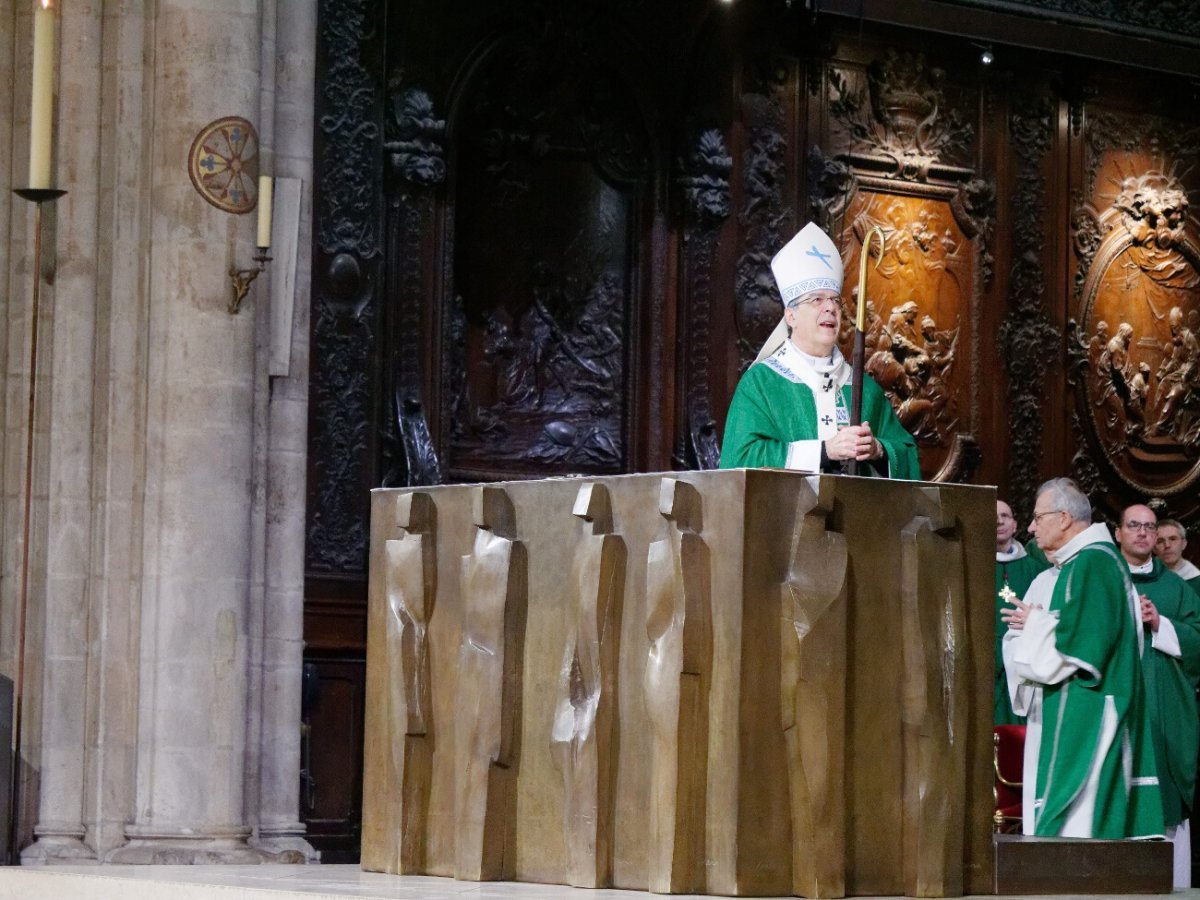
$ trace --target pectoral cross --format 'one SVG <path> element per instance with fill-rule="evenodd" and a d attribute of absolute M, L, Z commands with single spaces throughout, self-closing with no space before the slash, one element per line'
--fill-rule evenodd
<path fill-rule="evenodd" d="M 1006 583 L 998 593 L 998 596 L 1006 603 L 1010 605 L 1015 605 L 1015 602 L 1020 599 L 1017 594 Z"/>

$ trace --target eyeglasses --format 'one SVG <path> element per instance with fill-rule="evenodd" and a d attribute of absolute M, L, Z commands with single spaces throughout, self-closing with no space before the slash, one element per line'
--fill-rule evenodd
<path fill-rule="evenodd" d="M 804 305 L 811 305 L 820 307 L 824 304 L 828 303 L 838 308 L 844 308 L 842 300 L 839 296 L 803 296 L 790 302 L 787 307 L 794 308 Z"/>
<path fill-rule="evenodd" d="M 1063 510 L 1050 510 L 1039 513 L 1035 513 L 1032 518 L 1033 523 L 1035 524 L 1043 517 L 1053 514 L 1058 514 L 1064 512 Z"/>
<path fill-rule="evenodd" d="M 1154 522 L 1128 521 L 1121 526 L 1123 530 L 1136 531 L 1146 530 L 1146 532 L 1153 533 L 1157 532 L 1159 526 Z"/>

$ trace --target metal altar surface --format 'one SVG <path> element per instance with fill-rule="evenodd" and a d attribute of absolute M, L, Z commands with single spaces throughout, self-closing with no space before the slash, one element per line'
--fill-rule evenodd
<path fill-rule="evenodd" d="M 373 492 L 362 866 L 373 871 L 723 895 L 875 895 L 952 896 L 991 891 L 991 731 L 994 489 L 758 470 L 729 470 L 377 490 Z"/>

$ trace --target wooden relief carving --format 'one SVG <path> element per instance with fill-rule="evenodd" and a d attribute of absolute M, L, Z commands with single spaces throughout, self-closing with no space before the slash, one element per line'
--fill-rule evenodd
<path fill-rule="evenodd" d="M 809 156 L 810 206 L 841 246 L 847 271 L 855 271 L 864 235 L 875 225 L 883 229 L 888 245 L 868 302 L 867 370 L 886 392 L 900 419 L 920 445 L 923 476 L 933 481 L 967 478 L 973 463 L 974 402 L 979 392 L 975 361 L 980 291 L 991 281 L 993 263 L 989 245 L 994 225 L 994 186 L 969 169 L 975 130 L 957 108 L 967 101 L 946 87 L 943 71 L 927 64 L 921 55 L 889 51 L 866 70 L 830 67 L 828 108 L 836 155 L 829 159 L 814 149 Z M 842 350 L 849 352 L 852 336 L 848 319 Z M 854 304 L 856 285 L 846 283 L 846 300 Z"/>
<path fill-rule="evenodd" d="M 1082 273 L 1079 314 L 1071 344 L 1080 423 L 1106 468 L 1139 493 L 1163 496 L 1181 493 L 1200 479 L 1200 245 L 1195 240 L 1195 218 L 1190 209 L 1184 162 L 1200 152 L 1200 131 L 1175 128 L 1169 145 L 1156 142 L 1154 126 L 1131 130 L 1133 122 L 1109 115 L 1089 125 L 1089 197 L 1075 213 L 1076 245 Z M 1101 125 L 1123 129 L 1112 138 L 1092 137 L 1090 130 Z M 1146 149 L 1129 146 L 1145 133 Z M 1174 163 L 1163 154 L 1175 151 Z"/>
<path fill-rule="evenodd" d="M 1008 380 L 1008 433 L 1021 435 L 1021 440 L 1009 442 L 1009 465 L 1010 503 L 1023 521 L 1032 511 L 1037 486 L 1041 480 L 1046 374 L 1055 364 L 1062 337 L 1049 321 L 1043 298 L 1046 278 L 1042 259 L 1045 246 L 1045 224 L 1047 220 L 1047 186 L 1043 169 L 1054 133 L 1053 108 L 1048 98 L 1017 98 L 1009 119 L 1010 140 L 1016 159 L 1012 204 L 1014 220 L 1011 232 L 1013 264 L 1009 287 L 1008 308 L 997 337 Z"/>
<path fill-rule="evenodd" d="M 1150 32 L 1170 41 L 1178 41 L 1181 36 L 1200 38 L 1200 7 L 1186 2 L 1166 6 L 1156 3 L 1131 3 L 1126 0 L 1089 0 L 1085 4 L 1072 0 L 1012 0 L 1011 7 L 1024 7 L 1028 13 L 1039 13 L 1051 19 L 1057 19 L 1065 13 L 1077 20 L 1108 31 L 1124 32 L 1141 37 Z M 987 5 L 977 1 L 966 5 Z"/>
<path fill-rule="evenodd" d="M 1195 127 L 1150 115 L 1117 114 L 1091 107 L 1084 133 L 1085 181 L 1071 221 L 1076 260 L 1076 315 L 1069 324 L 1067 347 L 1070 379 L 1079 402 L 1072 416 L 1072 430 L 1080 446 L 1072 464 L 1072 474 L 1089 493 L 1120 499 L 1114 483 L 1143 494 L 1178 497 L 1195 480 L 1198 451 L 1186 441 L 1190 414 L 1179 410 L 1193 405 L 1186 377 L 1189 336 L 1195 336 L 1199 294 L 1196 288 L 1195 221 L 1188 209 L 1188 192 L 1195 189 L 1186 162 L 1200 154 L 1200 132 Z"/>
<path fill-rule="evenodd" d="M 396 837 L 394 857 L 386 862 L 383 870 L 402 874 L 425 872 L 425 836 L 432 764 L 429 668 L 426 634 L 436 597 L 436 510 L 431 497 L 425 493 L 409 493 L 398 497 L 396 521 L 401 537 L 386 541 L 386 721 L 390 727 L 390 769 L 387 783 L 400 790 L 391 800 L 387 830 Z"/>
<path fill-rule="evenodd" d="M 827 530 L 827 520 L 833 509 L 832 496 L 819 498 L 809 486 L 802 491 L 788 574 L 781 588 L 781 718 L 787 749 L 787 772 L 791 807 L 793 892 L 803 897 L 840 897 L 845 895 L 846 851 L 846 805 L 845 786 L 847 649 L 846 645 L 848 552 L 844 536 Z M 820 483 L 830 495 L 834 486 L 828 480 Z"/>
<path fill-rule="evenodd" d="M 770 261 L 794 231 L 784 193 L 787 182 L 786 160 L 788 145 L 780 72 L 789 72 L 787 64 L 772 61 L 773 65 L 752 69 L 746 73 L 749 84 L 740 99 L 742 117 L 747 133 L 741 173 L 742 203 L 738 213 L 742 249 L 737 261 L 735 283 L 739 360 L 739 371 L 744 371 L 755 359 L 763 342 L 779 321 L 781 300 L 770 270 Z"/>
<path fill-rule="evenodd" d="M 371 357 L 378 337 L 376 295 L 380 285 L 381 242 L 377 224 L 381 219 L 380 128 L 382 90 L 368 64 L 380 31 L 375 20 L 375 5 L 365 0 L 320 0 L 320 51 L 324 72 L 317 108 L 318 188 L 314 194 L 314 244 L 310 391 L 309 492 L 306 566 L 311 573 L 365 574 L 367 569 L 368 517 L 367 491 L 375 486 L 368 436 L 372 430 Z"/>
<path fill-rule="evenodd" d="M 438 484 L 443 480 L 439 458 L 428 424 L 424 396 L 422 308 L 429 294 L 429 254 L 423 251 L 433 229 L 435 189 L 445 181 L 445 121 L 437 116 L 432 98 L 425 90 L 393 84 L 384 148 L 389 164 L 389 230 L 396 263 L 389 268 L 389 295 L 391 363 L 385 370 L 392 406 L 383 431 L 383 486 Z"/>
<path fill-rule="evenodd" d="M 685 322 L 688 352 L 685 356 L 687 387 L 687 424 L 686 443 L 680 461 L 687 469 L 715 469 L 719 463 L 718 427 L 710 399 L 711 379 L 709 322 L 711 316 L 713 259 L 719 228 L 730 212 L 730 176 L 732 160 L 727 151 L 723 135 L 717 129 L 707 129 L 700 134 L 687 158 L 681 161 L 678 181 L 687 213 L 685 225 L 683 257 L 689 314 Z"/>
<path fill-rule="evenodd" d="M 1200 329 L 1200 247 L 1188 233 L 1190 215 L 1187 189 L 1175 168 L 1164 168 L 1148 154 L 1122 154 L 1111 154 L 1102 167 L 1108 178 L 1098 181 L 1097 202 L 1086 211 L 1103 237 L 1090 259 L 1080 298 L 1079 344 L 1086 347 L 1086 378 L 1078 380 L 1087 411 L 1081 421 L 1102 450 L 1104 458 L 1125 483 L 1146 494 L 1178 494 L 1200 478 L 1200 347 L 1195 333 Z"/>
<path fill-rule="evenodd" d="M 516 538 L 515 515 L 511 501 L 502 487 L 475 488 L 474 505 L 475 540 L 472 553 L 462 558 L 460 589 L 463 612 L 456 702 L 458 729 L 455 734 L 457 769 L 455 820 L 457 838 L 455 876 L 462 879 L 489 880 L 511 878 L 514 873 L 513 820 L 521 711 L 521 680 L 527 589 L 527 569 L 523 544 Z"/>
<path fill-rule="evenodd" d="M 874 270 L 867 310 L 866 369 L 885 391 L 903 424 L 914 435 L 921 449 L 923 470 L 929 475 L 940 471 L 951 454 L 957 433 L 969 430 L 971 346 L 964 332 L 973 322 L 968 318 L 975 289 L 975 268 L 970 238 L 959 222 L 949 201 L 864 191 L 857 192 L 849 204 L 843 243 L 851 249 L 847 270 L 854 271 L 864 235 L 874 226 L 882 227 L 887 241 L 882 263 Z M 852 349 L 852 321 L 847 317 L 842 352 Z M 854 285 L 846 285 L 847 302 L 856 302 Z"/>
<path fill-rule="evenodd" d="M 659 511 L 666 521 L 666 535 L 649 546 L 647 566 L 647 631 L 649 655 L 645 672 L 644 696 L 651 725 L 651 793 L 649 799 L 649 890 L 660 893 L 703 892 L 705 881 L 705 822 L 708 745 L 708 694 L 710 685 L 712 644 L 710 551 L 702 537 L 701 495 L 691 484 L 670 477 L 661 480 Z"/>
<path fill-rule="evenodd" d="M 627 420 L 630 322 L 635 299 L 641 187 L 649 178 L 649 146 L 634 97 L 589 36 L 578 31 L 587 25 L 564 12 L 548 16 L 532 37 L 498 48 L 482 66 L 463 99 L 456 163 L 454 225 L 454 298 L 448 310 L 447 389 L 442 405 L 449 466 L 461 475 L 624 471 L 628 452 Z M 561 52 L 566 46 L 589 48 L 578 57 Z"/>
<path fill-rule="evenodd" d="M 623 538 L 613 532 L 611 504 L 607 488 L 599 483 L 581 486 L 572 512 L 586 524 L 575 555 L 572 583 L 576 592 L 567 611 L 569 621 L 551 735 L 551 752 L 563 778 L 567 884 L 584 887 L 606 887 L 611 881 L 612 856 L 614 744 L 613 735 L 617 699 L 616 686 L 621 613 L 625 573 L 626 548 Z"/>
<path fill-rule="evenodd" d="M 972 126 L 955 103 L 948 103 L 944 70 L 927 64 L 923 55 L 889 50 L 869 67 L 864 76 L 838 67 L 830 70 L 831 95 L 829 103 L 835 146 L 849 148 L 859 166 L 906 181 L 955 180 L 968 173 L 975 134 Z"/>
<path fill-rule="evenodd" d="M 966 635 L 967 605 L 963 543 L 955 518 L 942 512 L 938 488 L 924 489 L 929 514 L 915 517 L 902 531 L 901 590 L 902 700 L 905 818 L 902 832 L 905 894 L 911 897 L 961 895 L 966 774 L 965 757 L 959 746 L 969 731 L 968 688 L 970 651 Z M 941 790 L 928 789 L 938 783 Z"/>

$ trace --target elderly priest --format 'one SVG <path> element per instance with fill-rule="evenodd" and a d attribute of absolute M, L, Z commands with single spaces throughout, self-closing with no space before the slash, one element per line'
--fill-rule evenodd
<path fill-rule="evenodd" d="M 820 228 L 810 222 L 775 256 L 770 265 L 784 302 L 784 319 L 737 387 L 727 417 L 720 467 L 782 467 L 813 472 L 840 472 L 845 461 L 859 460 L 859 473 L 905 479 L 920 478 L 915 441 L 899 422 L 884 391 L 869 376 L 863 375 L 862 424 L 850 425 L 852 369 L 836 345 L 842 326 L 843 263 L 836 246 Z"/>
<path fill-rule="evenodd" d="M 1023 832 L 1040 836 L 1113 839 L 1164 836 L 1164 823 L 1140 655 L 1142 628 L 1140 607 L 1127 567 L 1103 523 L 1091 524 L 1091 504 L 1074 482 L 1061 477 L 1045 483 L 1038 491 L 1030 530 L 1054 566 L 1036 577 L 1023 601 L 1015 598 L 1004 618 L 1010 629 L 1004 638 L 1004 661 L 1015 712 L 1028 716 L 1023 785 Z"/>

